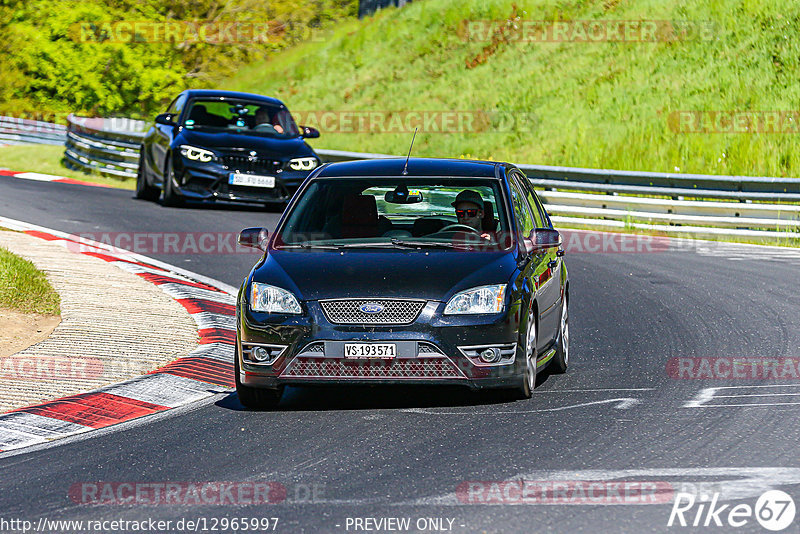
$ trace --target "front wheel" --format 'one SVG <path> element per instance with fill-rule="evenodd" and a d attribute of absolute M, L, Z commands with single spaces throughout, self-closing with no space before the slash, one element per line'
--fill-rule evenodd
<path fill-rule="evenodd" d="M 527 399 L 531 398 L 536 382 L 537 369 L 536 332 L 535 322 L 533 316 L 529 316 L 525 339 L 523 341 L 523 349 L 525 352 L 525 372 L 518 385 L 514 390 L 515 397 L 519 399 Z"/>
<path fill-rule="evenodd" d="M 145 176 L 144 163 L 143 146 L 140 150 L 139 165 L 138 163 L 136 186 L 136 198 L 144 200 L 153 201 L 157 200 L 160 194 L 159 189 L 148 184 Z"/>
<path fill-rule="evenodd" d="M 568 301 L 565 293 L 562 305 L 562 311 L 560 323 L 559 340 L 556 352 L 551 363 L 550 368 L 552 372 L 560 374 L 566 372 L 569 364 L 569 342 Z"/>
<path fill-rule="evenodd" d="M 163 204 L 167 206 L 176 207 L 183 205 L 183 198 L 174 191 L 174 171 L 171 159 L 168 157 L 165 165 L 164 188 Z"/>
<path fill-rule="evenodd" d="M 241 384 L 240 379 L 239 355 L 236 349 L 234 365 L 236 390 L 240 403 L 247 408 L 258 410 L 265 410 L 272 409 L 278 406 L 283 393 L 283 386 L 273 389 L 252 388 Z"/>

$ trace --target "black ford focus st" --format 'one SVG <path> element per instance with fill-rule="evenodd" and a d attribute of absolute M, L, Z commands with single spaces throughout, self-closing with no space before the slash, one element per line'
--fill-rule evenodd
<path fill-rule="evenodd" d="M 276 99 L 258 95 L 228 91 L 188 90 L 183 92 L 172 102 L 165 113 L 158 115 L 143 140 L 138 168 L 136 197 L 155 201 L 162 193 L 165 205 L 180 205 L 184 200 L 207 201 L 218 200 L 267 204 L 286 202 L 310 172 L 320 164 L 320 160 L 303 138 L 319 138 L 319 132 L 312 128 L 297 126 L 286 106 Z"/>
<path fill-rule="evenodd" d="M 242 284 L 237 303 L 236 384 L 241 403 L 249 407 L 267 407 L 278 403 L 285 385 L 331 383 L 419 383 L 461 384 L 475 389 L 508 388 L 521 398 L 531 397 L 538 371 L 547 366 L 555 372 L 565 372 L 569 361 L 568 278 L 559 236 L 527 178 L 513 164 L 435 159 L 390 159 L 328 164 L 314 171 L 302 185 L 270 237 L 263 228 L 250 228 L 241 232 L 239 242 L 266 251 Z"/>

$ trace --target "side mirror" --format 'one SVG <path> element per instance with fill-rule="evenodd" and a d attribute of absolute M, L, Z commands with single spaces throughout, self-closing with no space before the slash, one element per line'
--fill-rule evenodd
<path fill-rule="evenodd" d="M 523 242 L 527 253 L 542 251 L 546 249 L 560 247 L 562 243 L 561 237 L 558 231 L 548 228 L 537 228 L 532 230 L 530 236 L 524 239 Z"/>
<path fill-rule="evenodd" d="M 300 126 L 301 132 L 301 137 L 309 139 L 320 138 L 320 132 L 316 129 L 312 127 Z"/>
<path fill-rule="evenodd" d="M 266 250 L 266 245 L 268 237 L 268 230 L 265 228 L 254 227 L 243 229 L 238 236 L 238 244 L 242 246 L 257 248 L 262 250 Z"/>
<path fill-rule="evenodd" d="M 157 124 L 169 126 L 176 126 L 177 124 L 174 120 L 174 115 L 170 113 L 163 113 L 155 116 L 155 123 Z"/>

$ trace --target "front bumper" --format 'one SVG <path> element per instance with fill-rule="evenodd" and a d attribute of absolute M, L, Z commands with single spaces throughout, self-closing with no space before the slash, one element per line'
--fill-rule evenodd
<path fill-rule="evenodd" d="M 216 200 L 249 203 L 280 202 L 288 202 L 310 171 L 288 171 L 282 170 L 270 173 L 260 173 L 275 176 L 275 188 L 236 186 L 228 185 L 228 177 L 232 171 L 215 162 L 207 163 L 192 162 L 182 157 L 180 165 L 176 164 L 174 171 L 177 184 L 177 193 L 191 200 L 210 201 Z M 247 172 L 243 174 L 256 174 Z"/>
<path fill-rule="evenodd" d="M 407 325 L 351 325 L 333 324 L 328 321 L 318 301 L 303 302 L 304 314 L 300 316 L 282 316 L 251 312 L 242 301 L 237 309 L 237 353 L 240 383 L 248 387 L 274 388 L 281 385 L 304 384 L 449 384 L 466 386 L 475 389 L 512 387 L 518 384 L 524 374 L 525 362 L 519 342 L 518 306 L 512 305 L 506 313 L 488 316 L 442 316 L 445 303 L 429 300 L 415 321 Z M 345 342 L 393 343 L 398 352 L 392 359 L 349 359 L 344 357 Z M 502 347 L 506 356 L 502 364 L 489 365 L 475 357 L 474 347 Z M 254 364 L 248 354 L 257 346 L 270 346 L 279 354 L 272 364 Z"/>

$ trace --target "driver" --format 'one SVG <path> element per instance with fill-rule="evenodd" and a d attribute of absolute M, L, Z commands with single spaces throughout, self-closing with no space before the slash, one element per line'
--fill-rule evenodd
<path fill-rule="evenodd" d="M 269 108 L 264 106 L 257 108 L 255 116 L 255 125 L 257 126 L 261 124 L 267 124 L 271 125 L 278 134 L 283 134 L 285 129 L 279 124 L 275 124 L 270 117 Z"/>
<path fill-rule="evenodd" d="M 484 203 L 480 194 L 473 190 L 464 190 L 458 194 L 455 200 L 451 205 L 455 208 L 455 213 L 458 219 L 458 223 L 473 228 L 485 239 L 491 239 L 490 235 L 484 231 L 483 226 L 484 211 L 483 209 Z"/>

